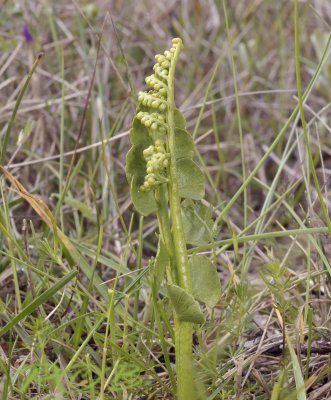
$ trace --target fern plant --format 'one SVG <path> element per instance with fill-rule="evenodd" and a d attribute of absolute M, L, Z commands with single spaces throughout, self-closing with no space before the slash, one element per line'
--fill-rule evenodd
<path fill-rule="evenodd" d="M 194 324 L 203 324 L 205 319 L 198 302 L 206 303 L 209 307 L 214 307 L 220 296 L 220 285 L 215 267 L 207 257 L 196 255 L 189 260 L 187 253 L 187 244 L 200 245 L 209 242 L 214 235 L 210 209 L 200 202 L 205 194 L 203 173 L 193 159 L 195 147 L 192 137 L 186 130 L 186 122 L 180 111 L 176 108 L 174 100 L 174 76 L 176 64 L 183 46 L 182 40 L 177 38 L 172 40 L 172 47 L 161 55 L 156 55 L 156 63 L 153 68 L 155 73 L 145 79 L 151 90 L 139 93 L 137 112 L 130 131 L 130 139 L 132 146 L 127 155 L 126 164 L 126 174 L 130 187 L 132 200 L 135 207 L 143 216 L 156 213 L 160 230 L 158 250 L 154 265 L 159 268 L 158 275 L 159 283 L 161 271 L 165 271 L 168 296 L 174 310 L 176 366 L 177 380 L 177 396 L 179 400 L 196 398 L 193 380 L 192 337 Z"/>

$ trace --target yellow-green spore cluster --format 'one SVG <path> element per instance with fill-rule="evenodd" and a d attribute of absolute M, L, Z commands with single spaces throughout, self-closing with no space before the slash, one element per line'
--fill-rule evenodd
<path fill-rule="evenodd" d="M 155 113 L 143 112 L 142 111 L 137 114 L 137 118 L 141 123 L 143 125 L 149 128 L 153 131 L 158 131 L 161 133 L 166 133 L 165 116 L 159 113 Z"/>
<path fill-rule="evenodd" d="M 148 192 L 156 189 L 158 185 L 167 182 L 167 169 L 169 162 L 169 156 L 166 152 L 165 142 L 167 141 L 168 127 L 168 121 L 167 121 L 170 104 L 171 85 L 173 85 L 172 68 L 174 62 L 175 64 L 178 51 L 183 47 L 181 39 L 172 39 L 172 47 L 161 54 L 155 55 L 156 63 L 153 68 L 154 73 L 146 78 L 146 83 L 152 90 L 140 92 L 138 96 L 139 103 L 136 117 L 142 125 L 146 127 L 154 143 L 143 151 L 143 156 L 146 162 L 146 174 L 144 179 L 144 183 L 140 186 L 140 190 L 144 192 Z"/>
<path fill-rule="evenodd" d="M 166 133 L 167 128 L 166 119 L 166 114 L 168 106 L 169 72 L 178 46 L 182 47 L 182 40 L 177 38 L 172 40 L 172 47 L 164 52 L 164 54 L 158 54 L 154 57 L 157 61 L 153 68 L 154 74 L 146 78 L 146 84 L 153 89 L 145 92 L 139 92 L 138 99 L 140 104 L 147 109 L 151 109 L 148 111 L 142 110 L 138 112 L 137 117 L 144 126 L 154 132 L 159 132 L 162 134 Z"/>
<path fill-rule="evenodd" d="M 156 140 L 155 145 L 152 145 L 143 151 L 143 156 L 146 162 L 146 174 L 145 178 L 144 183 L 141 187 L 141 191 L 147 191 L 156 190 L 157 186 L 163 183 L 167 182 L 166 173 L 167 168 L 169 163 L 169 156 L 166 152 L 165 148 L 165 144 L 160 140 Z"/>

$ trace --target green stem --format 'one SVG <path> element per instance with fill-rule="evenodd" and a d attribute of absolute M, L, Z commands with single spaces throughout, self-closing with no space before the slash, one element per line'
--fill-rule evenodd
<path fill-rule="evenodd" d="M 192 346 L 193 324 L 189 322 L 180 321 L 175 317 L 175 348 L 176 360 L 177 382 L 177 396 L 178 400 L 186 400 L 190 399 L 194 400 L 196 398 L 194 389 L 193 380 L 193 367 Z"/>
<path fill-rule="evenodd" d="M 175 256 L 178 280 L 178 284 L 190 294 L 192 290 L 190 273 L 187 254 L 186 242 L 181 214 L 180 199 L 178 188 L 175 149 L 176 151 L 174 111 L 175 110 L 174 95 L 174 73 L 176 64 L 182 45 L 178 44 L 169 72 L 168 81 L 168 106 L 167 113 L 168 135 L 168 148 L 170 155 L 169 180 L 168 187 L 170 209 L 174 242 Z M 194 399 L 193 374 L 192 340 L 193 328 L 193 324 L 188 322 L 183 322 L 175 318 L 175 345 L 176 359 L 177 381 L 177 396 L 178 400 Z"/>
<path fill-rule="evenodd" d="M 169 181 L 168 185 L 169 201 L 175 249 L 175 254 L 177 269 L 179 285 L 190 293 L 191 291 L 191 282 L 187 255 L 186 242 L 183 226 L 177 177 L 176 154 L 175 129 L 174 112 L 175 108 L 174 99 L 174 74 L 176 63 L 181 47 L 179 44 L 174 55 L 174 60 L 169 71 L 168 84 L 168 108 L 167 112 L 168 136 L 168 144 L 170 156 Z"/>
<path fill-rule="evenodd" d="M 170 228 L 170 222 L 168 212 L 168 204 L 166 194 L 166 189 L 164 185 L 161 185 L 155 192 L 155 197 L 157 204 L 157 216 L 159 225 L 160 233 L 162 241 L 165 246 L 168 256 L 170 260 L 170 268 L 171 269 L 167 268 L 167 278 L 169 283 L 171 284 L 175 283 L 176 284 L 178 283 L 178 279 L 175 266 L 175 256 L 174 245 L 172 236 Z"/>
<path fill-rule="evenodd" d="M 193 328 L 191 323 L 182 322 L 175 317 L 175 341 L 176 353 L 178 398 L 181 399 L 188 398 L 193 399 L 194 393 L 191 393 L 193 386 L 191 381 L 193 372 L 192 367 L 192 340 Z M 167 269 L 167 276 L 169 284 L 178 283 L 178 278 L 176 269 L 174 244 L 170 229 L 170 223 L 168 213 L 167 199 L 166 198 L 164 188 L 162 187 L 156 190 L 155 195 L 158 206 L 157 214 L 161 237 L 167 251 L 170 261 L 170 271 Z"/>

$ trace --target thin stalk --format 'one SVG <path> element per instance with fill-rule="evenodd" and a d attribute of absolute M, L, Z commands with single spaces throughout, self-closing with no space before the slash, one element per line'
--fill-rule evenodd
<path fill-rule="evenodd" d="M 232 245 L 236 240 L 238 244 L 251 241 L 272 239 L 276 238 L 293 236 L 298 235 L 328 234 L 329 232 L 328 227 L 317 227 L 315 228 L 305 228 L 288 230 L 269 232 L 262 233 L 258 234 L 254 234 L 241 237 L 237 236 L 236 239 L 231 238 L 213 242 L 213 243 L 200 246 L 194 248 L 189 250 L 188 253 L 192 254 L 204 251 L 226 245 Z"/>
<path fill-rule="evenodd" d="M 129 344 L 128 341 L 128 320 L 130 301 L 130 294 L 126 294 L 124 300 L 124 305 L 123 324 L 123 337 L 122 335 L 123 349 L 126 350 L 127 350 Z"/>
<path fill-rule="evenodd" d="M 168 147 L 170 156 L 169 180 L 168 185 L 169 201 L 172 225 L 178 281 L 179 285 L 189 293 L 192 291 L 190 273 L 188 261 L 186 243 L 181 213 L 180 198 L 178 188 L 176 161 L 175 125 L 174 116 L 175 105 L 174 100 L 174 73 L 176 64 L 182 45 L 178 45 L 169 71 L 168 82 L 168 106 L 167 113 L 168 135 Z M 194 399 L 193 374 L 192 340 L 193 328 L 193 324 L 189 322 L 184 322 L 175 317 L 175 343 L 177 376 L 177 398 L 180 400 Z"/>
<path fill-rule="evenodd" d="M 137 259 L 137 263 L 136 267 L 139 271 L 142 267 L 142 263 L 143 243 L 143 229 L 144 217 L 140 215 L 139 223 L 138 236 L 138 240 L 139 246 L 138 244 Z M 139 297 L 140 291 L 139 286 L 138 286 L 134 293 L 133 316 L 137 321 L 138 319 L 139 305 Z"/>
<path fill-rule="evenodd" d="M 114 333 L 112 328 L 114 327 L 112 321 L 113 319 L 114 309 L 115 290 L 117 282 L 118 276 L 117 274 L 113 290 L 109 289 L 109 298 L 107 314 L 106 331 L 105 330 L 102 356 L 101 373 L 100 396 L 100 400 L 104 400 L 104 396 L 106 377 L 106 368 L 108 348 L 107 345 L 108 341 L 109 331 L 110 329 L 112 339 L 114 339 Z"/>
<path fill-rule="evenodd" d="M 153 279 L 151 279 L 151 285 L 153 301 L 153 305 L 156 324 L 158 329 L 157 330 L 159 337 L 160 343 L 162 350 L 166 367 L 168 371 L 170 382 L 175 391 L 176 383 L 173 371 L 171 365 L 167 347 L 167 344 L 165 340 L 163 325 L 161 320 L 162 314 L 160 316 L 159 308 L 161 308 L 158 303 L 158 297 L 155 285 L 155 280 L 153 275 Z"/>
<path fill-rule="evenodd" d="M 43 56 L 43 53 L 39 53 L 27 76 L 23 86 L 19 93 L 10 119 L 3 139 L 1 148 L 0 159 L 0 164 L 3 164 L 4 162 L 10 134 L 15 120 L 16 116 L 18 110 L 24 95 L 27 88 L 31 79 Z"/>
<path fill-rule="evenodd" d="M 276 137 L 266 153 L 263 156 L 255 167 L 245 180 L 237 191 L 228 202 L 224 208 L 219 215 L 215 223 L 216 227 L 220 221 L 222 221 L 236 201 L 250 183 L 257 173 L 262 166 L 275 149 L 281 139 L 296 116 L 300 108 L 298 104 L 295 108 L 285 124 Z M 331 41 L 331 34 L 330 34 L 321 59 L 311 80 L 302 96 L 302 103 L 306 102 L 307 99 L 326 61 L 329 48 Z"/>
<path fill-rule="evenodd" d="M 168 206 L 165 189 L 162 184 L 155 192 L 155 197 L 157 204 L 157 217 L 162 241 L 165 246 L 168 256 L 170 260 L 170 270 L 168 267 L 166 272 L 168 281 L 171 285 L 172 283 L 178 284 L 178 279 L 175 266 L 175 253 L 173 240 L 172 235 L 170 229 L 170 223 L 168 211 Z"/>
<path fill-rule="evenodd" d="M 81 341 L 82 333 L 85 326 L 85 319 L 84 315 L 87 315 L 88 309 L 89 300 L 92 293 L 94 278 L 95 273 L 98 262 L 99 257 L 101 252 L 103 235 L 103 227 L 98 218 L 98 223 L 99 227 L 98 232 L 98 243 L 97 247 L 96 256 L 92 268 L 92 272 L 87 290 L 88 293 L 84 296 L 82 305 L 79 313 L 82 317 L 78 321 L 75 327 L 75 332 L 73 336 L 73 347 L 76 349 Z"/>
<path fill-rule="evenodd" d="M 223 0 L 223 10 L 225 19 L 225 23 L 228 41 L 229 51 L 231 62 L 233 82 L 235 97 L 236 108 L 237 120 L 241 153 L 242 173 L 243 183 L 246 179 L 246 170 L 245 159 L 244 142 L 241 117 L 240 112 L 240 104 L 238 91 L 237 76 L 235 66 L 233 50 L 233 42 L 230 33 L 228 19 L 227 11 L 225 1 Z M 245 229 L 248 223 L 248 205 L 247 188 L 244 188 L 243 192 L 244 206 L 243 224 Z M 243 250 L 243 254 L 244 266 L 246 263 L 246 246 L 244 243 Z M 243 272 L 245 268 L 243 268 L 242 271 Z"/>
<path fill-rule="evenodd" d="M 93 372 L 90 358 L 90 354 L 87 354 L 85 357 L 87 367 L 87 371 L 89 386 L 88 384 L 89 390 L 89 392 L 90 400 L 95 400 L 94 380 L 93 377 L 92 372 Z"/>
<path fill-rule="evenodd" d="M 14 251 L 13 243 L 9 235 L 5 235 L 8 245 L 8 254 L 10 257 L 10 261 L 12 269 L 14 286 L 15 294 L 18 310 L 20 311 L 22 306 L 22 302 L 21 298 L 19 280 L 18 278 L 17 267 L 14 256 L 15 252 Z M 0 223 L 2 226 L 2 220 L 6 231 L 10 232 L 10 218 L 9 211 L 7 208 L 7 203 L 5 198 L 5 194 L 3 191 L 2 185 L 0 185 L 0 192 L 4 207 L 4 216 L 0 209 Z M 4 229 L 0 229 L 2 231 Z"/>
<path fill-rule="evenodd" d="M 59 385 L 61 381 L 62 382 L 64 376 L 72 369 L 83 350 L 87 347 L 92 338 L 96 333 L 104 320 L 103 316 L 99 321 L 97 321 L 83 342 L 68 363 L 60 375 L 58 379 Z"/>
<path fill-rule="evenodd" d="M 65 124 L 64 126 L 65 120 L 65 93 L 64 86 L 65 88 L 64 81 L 64 55 L 61 49 L 61 76 L 62 80 L 61 85 L 62 83 L 61 92 L 61 105 L 60 128 L 60 152 L 59 185 L 59 199 L 63 198 L 62 197 L 64 186 L 64 134 Z M 61 229 L 64 230 L 64 223 L 63 210 L 64 209 L 60 208 L 59 213 L 60 211 L 60 217 Z M 59 202 L 59 208 L 61 206 L 61 202 Z"/>
<path fill-rule="evenodd" d="M 311 354 L 311 345 L 312 341 L 313 319 L 313 309 L 309 306 L 308 305 L 306 322 L 308 326 L 308 335 L 307 354 L 305 370 L 305 379 L 307 380 L 309 376 L 309 370 Z"/>
<path fill-rule="evenodd" d="M 186 243 L 181 214 L 180 200 L 177 177 L 176 155 L 175 129 L 174 114 L 175 107 L 174 100 L 174 74 L 176 62 L 173 62 L 169 71 L 168 102 L 167 120 L 168 126 L 168 142 L 170 157 L 169 180 L 168 185 L 169 201 L 173 232 L 178 279 L 180 286 L 190 293 L 191 291 L 191 282 L 187 254 Z M 174 60 L 176 60 L 181 49 L 179 45 L 174 56 Z"/>
<path fill-rule="evenodd" d="M 294 23 L 295 45 L 295 58 L 296 74 L 298 97 L 298 102 L 300 118 L 302 123 L 302 127 L 304 135 L 309 164 L 309 168 L 310 168 L 316 189 L 321 208 L 324 218 L 326 224 L 329 230 L 329 234 L 331 235 L 331 222 L 329 217 L 327 208 L 324 201 L 323 196 L 316 172 L 315 166 L 311 150 L 308 131 L 304 113 L 303 100 L 302 89 L 301 84 L 300 61 L 299 47 L 298 14 L 298 0 L 295 0 L 294 5 Z"/>

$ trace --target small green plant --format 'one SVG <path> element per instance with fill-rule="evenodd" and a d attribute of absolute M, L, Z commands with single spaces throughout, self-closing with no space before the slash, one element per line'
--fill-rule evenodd
<path fill-rule="evenodd" d="M 195 255 L 189 261 L 187 253 L 187 244 L 199 245 L 207 243 L 214 238 L 211 210 L 202 204 L 201 200 L 204 196 L 204 176 L 198 165 L 193 160 L 195 146 L 191 135 L 187 132 L 185 119 L 175 105 L 174 98 L 174 76 L 176 64 L 183 46 L 181 39 L 177 38 L 172 40 L 172 47 L 162 55 L 156 55 L 156 63 L 154 67 L 154 74 L 145 79 L 151 90 L 139 93 L 137 113 L 133 121 L 130 137 L 132 146 L 127 155 L 126 164 L 126 173 L 131 190 L 131 198 L 136 209 L 144 216 L 156 212 L 160 232 L 158 250 L 154 265 L 166 273 L 168 295 L 174 310 L 176 365 L 177 381 L 177 398 L 183 400 L 196 398 L 193 379 L 192 337 L 194 324 L 203 324 L 205 319 L 198 302 L 203 303 L 210 307 L 214 307 L 220 296 L 220 285 L 215 266 L 206 256 Z"/>

